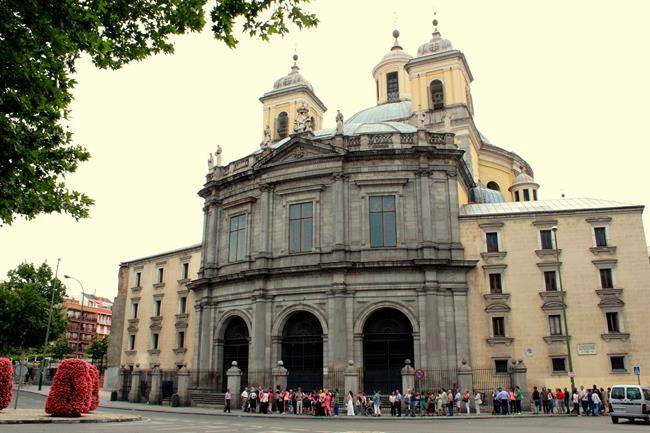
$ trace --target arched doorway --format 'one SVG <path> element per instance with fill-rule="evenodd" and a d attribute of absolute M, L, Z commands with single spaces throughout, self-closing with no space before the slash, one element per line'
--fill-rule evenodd
<path fill-rule="evenodd" d="M 414 362 L 413 328 L 408 318 L 395 308 L 382 308 L 371 314 L 365 321 L 363 331 L 363 356 L 364 378 L 364 390 L 369 393 L 379 389 L 384 393 L 388 393 L 395 389 L 401 389 L 402 385 L 401 374 L 405 359 L 409 359 Z"/>
<path fill-rule="evenodd" d="M 223 345 L 222 385 L 222 391 L 225 392 L 227 388 L 227 381 L 226 372 L 231 366 L 233 361 L 237 361 L 239 367 L 242 371 L 242 386 L 246 386 L 247 382 L 249 343 L 249 335 L 248 328 L 244 320 L 238 316 L 234 316 L 228 323 L 224 332 Z M 239 392 L 239 390 L 231 390 L 231 392 Z"/>
<path fill-rule="evenodd" d="M 288 380 L 288 388 L 293 389 L 300 387 L 307 391 L 317 390 L 322 387 L 323 381 L 323 330 L 317 317 L 307 311 L 298 311 L 289 316 L 284 327 L 282 335 L 282 360 L 289 373 Z"/>

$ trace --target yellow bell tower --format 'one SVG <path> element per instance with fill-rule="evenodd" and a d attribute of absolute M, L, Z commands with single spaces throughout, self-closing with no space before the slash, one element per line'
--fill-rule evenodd
<path fill-rule="evenodd" d="M 403 50 L 398 41 L 399 34 L 399 30 L 393 30 L 394 43 L 391 49 L 373 69 L 372 73 L 375 80 L 376 87 L 377 105 L 388 103 L 406 101 L 411 99 L 409 77 L 403 66 L 412 59 L 412 56 Z"/>
<path fill-rule="evenodd" d="M 264 143 L 275 142 L 284 138 L 293 133 L 293 126 L 299 109 L 307 108 L 310 128 L 314 130 L 321 129 L 323 114 L 327 109 L 323 102 L 317 97 L 311 84 L 299 73 L 300 69 L 297 64 L 298 57 L 295 53 L 293 57 L 294 63 L 289 73 L 275 81 L 272 91 L 267 92 L 259 99 L 263 105 L 263 121 Z"/>

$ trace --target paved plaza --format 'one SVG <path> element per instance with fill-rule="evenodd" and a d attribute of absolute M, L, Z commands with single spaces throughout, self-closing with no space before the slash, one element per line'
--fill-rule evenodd
<path fill-rule="evenodd" d="M 141 415 L 144 421 L 112 424 L 76 424 L 60 425 L 54 424 L 32 425 L 0 425 L 0 432 L 48 433 L 107 432 L 132 433 L 225 433 L 229 432 L 248 433 L 305 433 L 428 433 L 433 431 L 499 433 L 535 432 L 574 433 L 587 431 L 592 432 L 630 432 L 645 431 L 648 427 L 640 423 L 632 423 L 622 422 L 618 425 L 613 425 L 608 417 L 530 417 L 526 416 L 501 418 L 488 416 L 480 419 L 463 418 L 391 419 L 360 418 L 348 419 L 344 417 L 320 419 L 223 416 L 203 414 L 170 413 L 110 408 L 97 410 L 99 413 L 109 411 L 115 413 Z M 24 408 L 40 408 L 44 403 L 44 396 L 29 393 L 22 393 L 20 406 Z"/>

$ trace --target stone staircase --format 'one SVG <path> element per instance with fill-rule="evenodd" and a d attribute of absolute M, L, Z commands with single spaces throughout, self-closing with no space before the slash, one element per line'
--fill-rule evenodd
<path fill-rule="evenodd" d="M 191 403 L 192 406 L 201 407 L 206 407 L 210 408 L 223 407 L 225 403 L 225 397 L 223 393 L 210 392 L 206 391 L 193 391 L 190 393 Z"/>

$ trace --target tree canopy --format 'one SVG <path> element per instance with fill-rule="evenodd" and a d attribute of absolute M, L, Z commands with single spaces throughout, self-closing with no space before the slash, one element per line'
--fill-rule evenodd
<path fill-rule="evenodd" d="M 63 299 L 65 288 L 59 279 L 53 277 L 51 268 L 45 263 L 36 268 L 33 264 L 23 263 L 15 269 L 8 272 L 6 281 L 0 283 L 0 347 L 2 353 L 14 352 L 20 350 L 25 350 L 32 347 L 43 347 L 49 314 L 52 291 L 54 291 L 54 303 L 50 334 L 50 341 L 54 340 L 65 331 L 67 321 Z"/>
<path fill-rule="evenodd" d="M 74 85 L 75 62 L 85 52 L 97 67 L 116 69 L 132 61 L 142 60 L 153 54 L 173 52 L 172 36 L 201 30 L 206 24 L 204 9 L 209 0 L 61 0 L 46 2 L 23 0 L 3 0 L 0 4 L 0 160 L 0 223 L 11 224 L 18 215 L 30 219 L 39 214 L 56 212 L 67 213 L 76 219 L 87 217 L 93 200 L 84 193 L 69 189 L 65 182 L 65 176 L 76 171 L 80 163 L 89 159 L 90 155 L 82 145 L 73 144 L 71 132 L 62 122 L 67 119 Z M 241 19 L 243 33 L 266 40 L 273 35 L 287 34 L 289 23 L 301 28 L 314 26 L 319 22 L 314 14 L 304 11 L 301 6 L 310 0 L 213 0 L 210 16 L 214 37 L 231 48 L 236 47 L 235 22 Z"/>

